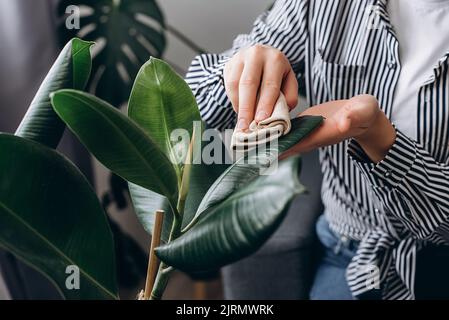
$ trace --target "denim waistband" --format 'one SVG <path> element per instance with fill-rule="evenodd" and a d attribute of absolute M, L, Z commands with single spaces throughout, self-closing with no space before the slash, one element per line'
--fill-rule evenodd
<path fill-rule="evenodd" d="M 316 227 L 317 236 L 322 244 L 325 248 L 333 250 L 336 255 L 341 253 L 351 258 L 355 255 L 360 242 L 349 238 L 345 236 L 339 235 L 330 229 L 329 223 L 323 214 L 318 220 Z"/>

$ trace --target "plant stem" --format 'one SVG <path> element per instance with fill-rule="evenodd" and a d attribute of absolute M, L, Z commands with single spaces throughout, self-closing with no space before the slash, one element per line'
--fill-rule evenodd
<path fill-rule="evenodd" d="M 151 295 L 151 300 L 158 300 L 162 299 L 163 294 L 167 286 L 170 275 L 174 268 L 168 267 L 165 263 L 161 263 L 158 271 L 153 289 Z M 177 238 L 181 233 L 182 221 L 179 217 L 175 215 L 174 218 L 171 231 L 169 241 L 170 242 Z"/>
<path fill-rule="evenodd" d="M 155 223 L 153 228 L 153 232 L 150 250 L 149 255 L 149 260 L 147 274 L 146 284 L 144 294 L 144 300 L 150 299 L 153 289 L 158 270 L 159 260 L 155 254 L 155 249 L 160 245 L 163 222 L 164 216 L 164 210 L 157 210 L 155 218 Z"/>
<path fill-rule="evenodd" d="M 189 189 L 193 155 L 193 150 L 195 139 L 195 127 L 193 133 L 193 138 L 190 144 L 189 149 L 188 156 L 187 156 L 179 192 L 176 210 L 173 210 L 175 214 L 174 214 L 172 226 L 168 243 L 169 243 L 178 238 L 182 233 L 182 224 L 186 201 Z M 170 274 L 173 270 L 173 268 L 162 263 L 161 264 L 155 281 L 155 285 L 151 295 L 151 300 L 157 300 L 162 299 L 163 294 L 167 286 Z"/>
<path fill-rule="evenodd" d="M 161 263 L 155 282 L 155 285 L 151 294 L 151 300 L 161 300 L 165 291 L 166 287 L 167 287 L 171 272 L 174 270 L 172 269 L 167 269 L 167 266 L 163 263 Z"/>
<path fill-rule="evenodd" d="M 175 217 L 173 221 L 171 232 L 170 231 L 169 243 L 178 238 L 181 234 L 182 222 L 182 218 L 178 217 Z"/>

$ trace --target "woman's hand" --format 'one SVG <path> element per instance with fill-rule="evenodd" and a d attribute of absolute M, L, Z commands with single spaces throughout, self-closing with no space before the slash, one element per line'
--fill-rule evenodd
<path fill-rule="evenodd" d="M 396 139 L 396 131 L 386 116 L 380 109 L 377 101 L 373 96 L 367 95 L 361 95 L 348 100 L 342 100 L 330 102 L 307 109 L 301 116 L 308 115 L 324 116 L 326 118 L 322 126 L 301 142 L 282 156 L 284 158 L 294 154 L 306 152 L 318 148 L 336 144 L 353 137 L 358 142 L 373 162 L 377 163 L 384 159 Z"/>
<path fill-rule="evenodd" d="M 298 102 L 298 82 L 289 62 L 285 55 L 280 51 L 274 48 L 263 45 L 256 45 L 239 51 L 233 58 L 227 62 L 224 71 L 224 80 L 227 94 L 231 101 L 235 110 L 238 114 L 237 130 L 247 130 L 252 120 L 262 121 L 270 117 L 272 114 L 274 106 L 279 97 L 281 90 L 285 96 L 288 105 L 291 109 L 295 108 Z M 260 99 L 257 98 L 260 92 Z"/>

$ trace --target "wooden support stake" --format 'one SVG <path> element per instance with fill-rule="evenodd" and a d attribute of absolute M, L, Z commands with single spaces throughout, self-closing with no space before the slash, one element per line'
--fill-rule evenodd
<path fill-rule="evenodd" d="M 161 237 L 163 222 L 165 212 L 162 210 L 158 210 L 155 215 L 155 222 L 152 235 L 151 246 L 149 254 L 149 259 L 145 289 L 144 294 L 144 300 L 149 300 L 151 297 L 151 293 L 152 293 L 159 266 L 159 260 L 155 254 L 155 249 L 160 246 L 161 241 Z"/>

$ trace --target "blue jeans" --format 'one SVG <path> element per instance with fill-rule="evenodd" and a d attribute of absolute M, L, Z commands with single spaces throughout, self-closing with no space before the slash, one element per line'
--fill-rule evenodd
<path fill-rule="evenodd" d="M 349 264 L 356 253 L 358 242 L 342 237 L 338 236 L 329 228 L 329 225 L 323 214 L 317 222 L 316 229 L 318 237 L 323 247 L 323 251 L 319 262 L 314 281 L 310 294 L 310 300 L 354 300 L 347 283 L 346 276 L 346 270 Z"/>
<path fill-rule="evenodd" d="M 349 264 L 356 253 L 358 242 L 337 235 L 329 229 L 329 225 L 325 217 L 321 216 L 317 223 L 316 228 L 317 234 L 323 248 L 323 251 L 318 265 L 310 295 L 310 300 L 354 300 L 347 283 L 346 276 L 346 270 Z M 447 270 L 449 270 L 449 250 L 447 246 L 426 246 L 418 252 L 416 270 L 415 289 L 416 299 L 420 300 L 435 299 L 449 300 L 449 276 Z M 381 299 L 380 291 L 373 290 L 364 294 L 360 299 L 378 300 Z"/>

